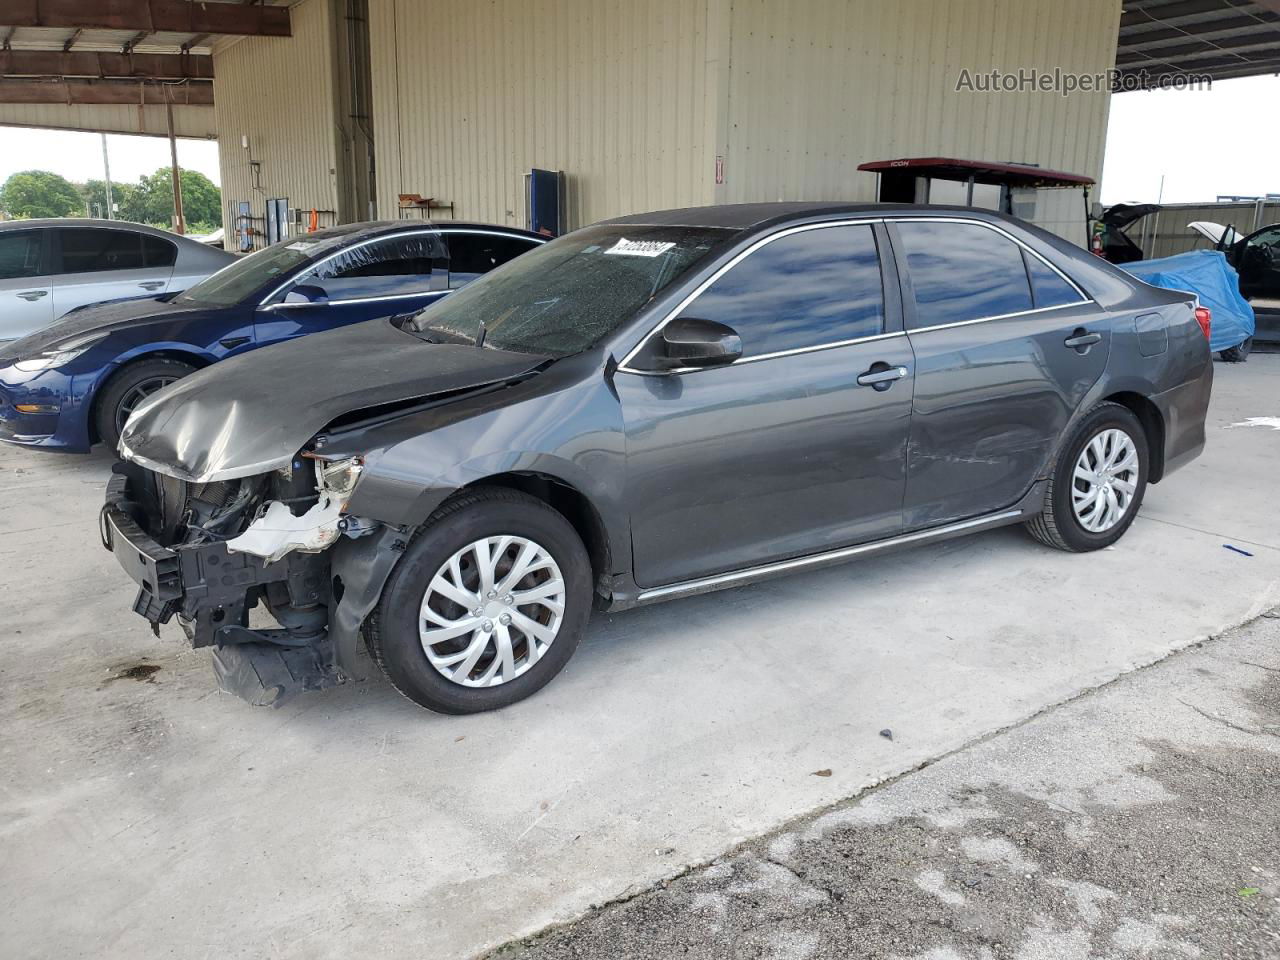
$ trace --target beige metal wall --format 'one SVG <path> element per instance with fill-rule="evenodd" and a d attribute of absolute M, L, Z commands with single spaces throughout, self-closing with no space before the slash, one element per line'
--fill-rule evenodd
<path fill-rule="evenodd" d="M 566 171 L 568 220 L 574 226 L 629 212 L 711 202 L 710 122 L 714 123 L 716 90 L 706 80 L 717 71 L 708 48 L 708 11 L 722 0 L 371 0 L 374 125 L 376 131 L 378 204 L 382 217 L 398 215 L 398 194 L 413 193 L 454 203 L 457 218 L 525 226 L 523 173 L 534 167 Z"/>
<path fill-rule="evenodd" d="M 321 226 L 351 218 L 340 202 L 339 182 L 343 174 L 335 110 L 336 45 L 341 27 L 334 0 L 305 0 L 292 8 L 292 38 L 246 38 L 215 47 L 215 105 L 227 246 L 233 248 L 238 201 L 250 201 L 254 217 L 263 218 L 267 199 L 287 198 L 290 208 L 321 211 Z M 265 221 L 257 220 L 253 227 L 265 232 Z M 250 164 L 252 160 L 260 164 L 256 178 Z M 249 149 L 242 147 L 242 136 L 248 136 Z"/>
<path fill-rule="evenodd" d="M 860 162 L 914 156 L 941 156 L 1030 163 L 1100 177 L 1109 101 L 1106 91 L 1062 96 L 1049 92 L 984 93 L 955 90 L 961 73 L 1061 67 L 1064 71 L 1103 72 L 1114 63 L 1121 0 L 896 0 L 732 0 L 725 156 L 725 184 L 716 194 L 723 201 L 798 199 L 875 199 L 875 175 L 855 171 Z M 1081 242 L 1085 209 L 1079 191 L 1046 204 L 1038 221 Z"/>
<path fill-rule="evenodd" d="M 167 122 L 164 106 L 131 106 L 110 104 L 0 104 L 0 127 L 9 126 L 162 136 L 167 136 Z M 190 106 L 178 105 L 173 108 L 175 131 L 178 137 L 210 139 L 216 137 L 214 108 L 210 106 Z M 4 132 L 0 129 L 0 152 L 4 149 Z"/>

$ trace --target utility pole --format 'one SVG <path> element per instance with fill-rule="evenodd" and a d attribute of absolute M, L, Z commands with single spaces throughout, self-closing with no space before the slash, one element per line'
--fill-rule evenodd
<path fill-rule="evenodd" d="M 185 234 L 185 221 L 183 209 L 179 168 L 176 149 L 176 140 L 174 130 L 172 103 L 168 102 L 166 106 L 167 125 L 171 156 L 171 172 L 173 195 L 174 217 L 174 224 L 176 232 L 181 235 Z"/>
<path fill-rule="evenodd" d="M 105 187 L 106 197 L 106 219 L 114 219 L 113 206 L 113 199 L 112 184 L 110 174 L 108 156 L 107 136 L 104 132 L 101 136 L 104 168 Z"/>

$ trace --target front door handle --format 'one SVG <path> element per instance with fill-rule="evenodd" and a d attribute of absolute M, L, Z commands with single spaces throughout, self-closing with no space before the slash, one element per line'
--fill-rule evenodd
<path fill-rule="evenodd" d="M 148 281 L 139 283 L 138 286 L 145 289 L 153 291 L 162 287 L 165 285 L 164 281 Z"/>
<path fill-rule="evenodd" d="M 882 362 L 877 362 L 867 371 L 857 377 L 857 384 L 864 386 L 869 386 L 882 391 L 888 389 L 894 382 L 907 376 L 908 370 L 903 366 L 890 366 Z"/>
<path fill-rule="evenodd" d="M 31 302 L 38 300 L 44 297 L 49 293 L 45 290 L 34 290 L 30 291 L 20 292 L 16 294 L 18 297 Z"/>
<path fill-rule="evenodd" d="M 1077 328 L 1064 342 L 1065 346 L 1076 349 L 1091 346 L 1101 341 L 1102 337 L 1099 333 L 1086 331 L 1082 328 Z"/>

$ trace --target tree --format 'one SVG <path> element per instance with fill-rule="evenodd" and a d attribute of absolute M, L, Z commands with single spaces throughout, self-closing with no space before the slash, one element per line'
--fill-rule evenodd
<path fill-rule="evenodd" d="M 39 170 L 17 172 L 10 176 L 0 188 L 0 207 L 13 217 L 28 218 L 63 217 L 84 212 L 84 199 L 71 183 L 55 173 Z"/>
<path fill-rule="evenodd" d="M 151 175 L 141 177 L 136 185 L 129 187 L 131 193 L 118 199 L 121 218 L 151 224 L 170 226 L 174 218 L 171 169 L 164 166 Z M 180 173 L 184 214 L 187 222 L 221 224 L 222 219 L 220 190 L 205 176 L 197 171 L 182 169 Z"/>
<path fill-rule="evenodd" d="M 89 215 L 95 217 L 108 218 L 105 180 L 93 179 L 78 187 L 88 207 Z M 124 212 L 136 188 L 130 183 L 112 183 L 112 198 L 118 209 L 116 216 L 122 219 L 126 218 Z"/>

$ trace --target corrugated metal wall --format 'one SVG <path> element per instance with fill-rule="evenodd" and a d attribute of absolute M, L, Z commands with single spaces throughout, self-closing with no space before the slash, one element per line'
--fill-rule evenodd
<path fill-rule="evenodd" d="M 399 193 L 414 193 L 455 204 L 456 217 L 524 226 L 525 210 L 522 174 L 533 167 L 566 171 L 569 221 L 574 226 L 629 212 L 709 202 L 711 178 L 705 125 L 714 114 L 715 91 L 707 87 L 707 21 L 709 0 L 541 0 L 535 3 L 506 0 L 374 0 L 370 3 L 379 207 L 382 216 L 397 216 Z"/>
<path fill-rule="evenodd" d="M 725 187 L 717 195 L 725 201 L 796 199 L 875 199 L 875 176 L 855 169 L 863 161 L 937 155 L 996 161 L 1025 162 L 1100 177 L 1109 101 L 1109 93 L 998 92 L 956 91 L 962 68 L 976 73 L 1046 67 L 1093 74 L 1113 66 L 1121 0 L 954 0 L 944 3 L 933 0 L 793 0 L 732 0 Z M 1085 209 L 1077 190 L 1072 198 L 1058 197 L 1037 219 L 1081 242 Z"/>
<path fill-rule="evenodd" d="M 333 0 L 305 0 L 292 8 L 292 39 L 248 38 L 215 48 L 215 106 L 220 153 L 220 172 L 228 248 L 232 247 L 238 201 L 250 201 L 254 217 L 263 217 L 267 198 L 287 198 L 290 207 L 328 211 L 319 218 L 322 225 L 339 222 L 339 177 L 341 173 L 335 119 L 335 51 L 337 20 Z M 260 163 L 256 182 L 249 161 Z M 249 138 L 249 150 L 242 148 L 242 135 Z M 254 224 L 255 230 L 265 229 L 261 219 Z"/>
<path fill-rule="evenodd" d="M 458 217 L 524 225 L 523 172 L 534 166 L 567 172 L 570 225 L 636 211 L 709 202 L 791 199 L 874 199 L 875 177 L 854 170 L 861 161 L 915 155 L 942 155 L 1033 163 L 1099 176 L 1110 95 L 1104 90 L 1064 97 L 1052 92 L 984 93 L 955 90 L 960 73 L 1058 66 L 1067 71 L 1101 73 L 1113 64 L 1121 0 L 957 0 L 539 0 L 371 0 L 379 205 L 382 216 L 397 215 L 397 194 L 415 193 L 455 203 Z M 1035 219 L 1081 243 L 1085 208 L 1078 191 L 1044 199 Z M 717 158 L 723 158 L 724 183 L 716 185 Z"/>

